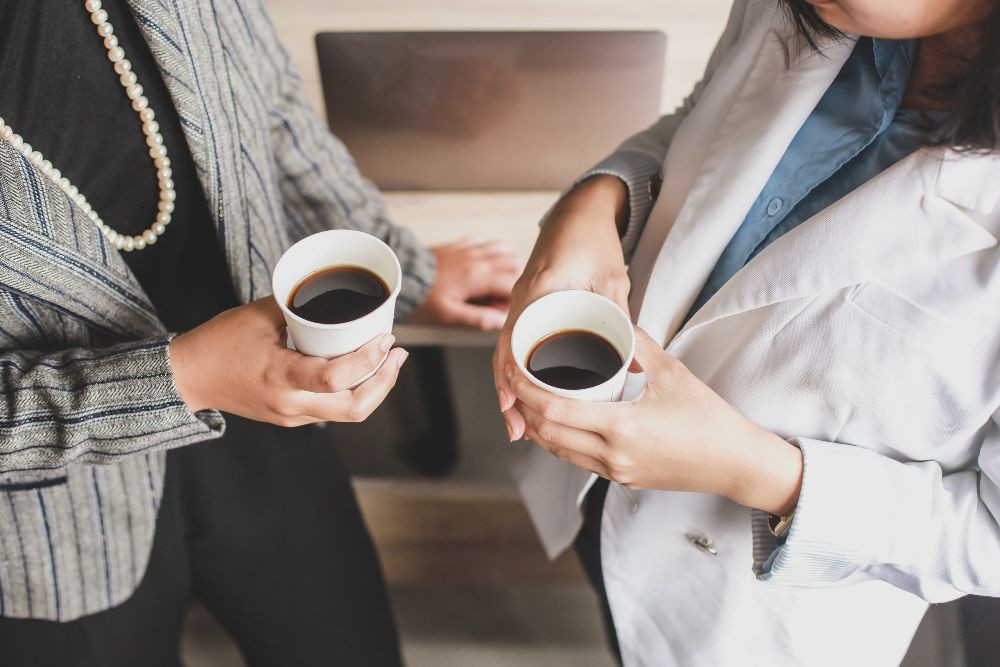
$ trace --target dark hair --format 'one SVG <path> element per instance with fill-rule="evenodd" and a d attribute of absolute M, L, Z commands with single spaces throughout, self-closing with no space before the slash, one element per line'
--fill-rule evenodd
<path fill-rule="evenodd" d="M 969 151 L 1000 151 L 1000 1 L 978 27 L 981 33 L 979 54 L 965 61 L 960 74 L 935 86 L 930 92 L 933 99 L 943 103 L 947 109 L 944 120 L 932 124 L 928 123 L 919 128 L 923 143 L 930 146 L 946 146 Z M 807 43 L 815 49 L 820 39 L 839 39 L 845 37 L 844 33 L 823 21 L 813 6 L 804 0 L 778 0 Z"/>

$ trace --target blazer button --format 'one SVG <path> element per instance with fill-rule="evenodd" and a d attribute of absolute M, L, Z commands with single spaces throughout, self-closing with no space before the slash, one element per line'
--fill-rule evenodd
<path fill-rule="evenodd" d="M 718 556 L 718 551 L 713 541 L 703 535 L 687 534 L 686 537 L 692 545 L 704 553 L 711 556 Z"/>

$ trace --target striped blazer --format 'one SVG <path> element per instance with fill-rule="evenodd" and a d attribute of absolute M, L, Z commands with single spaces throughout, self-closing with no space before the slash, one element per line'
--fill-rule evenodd
<path fill-rule="evenodd" d="M 225 429 L 222 415 L 209 411 L 191 414 L 178 394 L 168 360 L 169 333 L 118 253 L 76 205 L 9 144 L 0 140 L 0 551 L 0 616 L 67 621 L 114 606 L 131 596 L 146 569 L 162 489 L 165 450 L 216 437 Z M 205 191 L 238 296 L 244 302 L 270 294 L 270 270 L 286 246 L 305 235 L 332 227 L 361 229 L 377 235 L 395 249 L 406 277 L 398 305 L 403 314 L 421 302 L 435 271 L 433 256 L 388 220 L 378 192 L 359 173 L 344 146 L 333 137 L 304 101 L 299 80 L 259 0 L 128 0 L 173 99 Z"/>

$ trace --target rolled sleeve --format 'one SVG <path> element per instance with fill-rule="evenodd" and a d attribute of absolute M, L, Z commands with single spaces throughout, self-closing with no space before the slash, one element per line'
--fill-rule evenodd
<path fill-rule="evenodd" d="M 933 603 L 952 600 L 965 594 L 1000 596 L 1000 502 L 1000 409 L 980 431 L 984 440 L 978 447 L 977 464 L 947 472 L 934 460 L 899 461 L 864 447 L 799 438 L 791 441 L 802 449 L 804 465 L 801 491 L 794 520 L 784 543 L 758 529 L 764 513 L 754 512 L 755 563 L 760 581 L 797 586 L 818 586 L 866 580 L 882 580 Z"/>
<path fill-rule="evenodd" d="M 766 529 L 767 514 L 759 512 L 754 515 L 754 555 L 769 553 L 766 560 L 754 563 L 760 581 L 799 586 L 821 585 L 842 581 L 883 561 L 894 549 L 892 543 L 901 530 L 919 531 L 921 527 L 912 525 L 913 513 L 925 493 L 915 487 L 921 478 L 911 466 L 878 454 L 862 447 L 796 437 L 790 441 L 802 450 L 802 485 L 794 518 L 785 539 L 776 538 Z M 863 578 L 892 578 L 866 573 Z"/>
<path fill-rule="evenodd" d="M 628 223 L 621 239 L 625 261 L 629 262 L 655 202 L 649 195 L 649 180 L 662 173 L 664 161 L 673 138 L 681 124 L 694 107 L 725 55 L 740 37 L 748 3 L 744 0 L 737 0 L 733 5 L 726 27 L 710 58 L 704 75 L 692 92 L 674 112 L 662 116 L 650 127 L 628 138 L 609 156 L 582 175 L 569 189 L 590 177 L 601 174 L 611 175 L 620 179 L 628 187 L 630 208 Z"/>
<path fill-rule="evenodd" d="M 186 445 L 220 436 L 226 424 L 220 413 L 210 410 L 193 413 L 188 410 L 175 382 L 170 362 L 169 335 L 98 349 L 72 349 L 51 353 L 11 350 L 0 353 L 0 384 L 4 389 L 5 400 L 0 403 L 0 473 L 52 469 L 76 463 L 113 463 L 123 456 Z"/>
<path fill-rule="evenodd" d="M 755 548 L 755 553 L 763 552 L 770 545 L 770 556 L 758 566 L 760 580 L 795 585 L 818 584 L 839 581 L 849 576 L 869 561 L 884 532 L 872 515 L 873 508 L 885 509 L 892 506 L 890 500 L 891 488 L 886 482 L 893 477 L 886 474 L 885 465 L 901 465 L 860 447 L 803 439 L 792 440 L 803 452 L 803 478 L 794 520 L 783 543 L 766 530 L 766 514 L 755 515 L 755 522 L 765 522 L 765 531 L 754 529 L 755 540 L 773 540 L 762 548 Z"/>
<path fill-rule="evenodd" d="M 396 316 L 401 319 L 407 317 L 425 301 L 437 275 L 437 258 L 431 250 L 418 244 L 409 231 L 395 226 L 394 233 L 397 235 L 406 234 L 407 240 L 398 239 L 391 245 L 396 253 L 401 265 L 403 274 L 402 288 L 397 301 Z"/>

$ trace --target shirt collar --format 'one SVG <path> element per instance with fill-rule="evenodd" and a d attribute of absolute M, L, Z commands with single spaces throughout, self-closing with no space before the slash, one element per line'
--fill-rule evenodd
<path fill-rule="evenodd" d="M 880 78 L 884 81 L 888 78 L 896 78 L 901 77 L 907 79 L 911 68 L 917 40 L 895 40 L 879 38 L 870 38 L 871 46 L 873 50 L 875 67 Z"/>
<path fill-rule="evenodd" d="M 873 67 L 877 79 L 878 95 L 882 112 L 882 119 L 878 133 L 884 131 L 891 123 L 902 102 L 909 80 L 917 40 L 896 40 L 862 37 L 855 48 L 871 49 L 869 67 Z"/>

